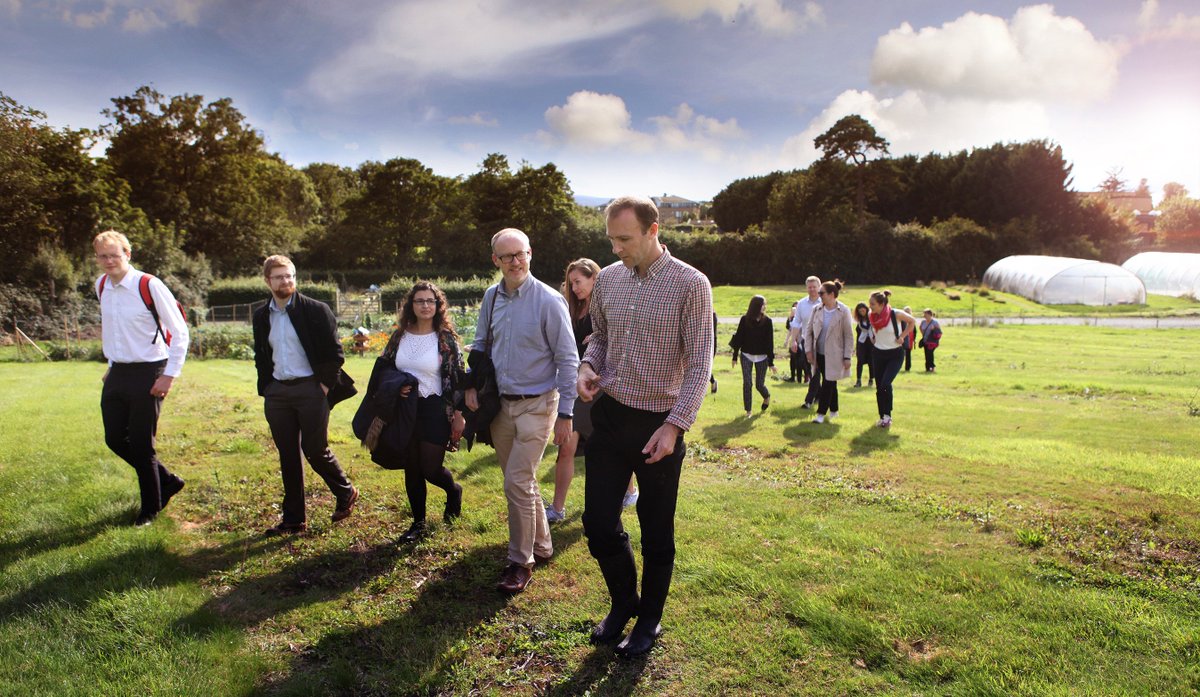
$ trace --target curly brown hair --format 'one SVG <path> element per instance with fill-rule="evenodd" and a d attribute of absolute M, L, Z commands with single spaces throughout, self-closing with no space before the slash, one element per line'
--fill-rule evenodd
<path fill-rule="evenodd" d="M 406 295 L 398 315 L 398 329 L 401 336 L 408 328 L 416 325 L 417 319 L 413 305 L 414 296 L 419 292 L 428 291 L 434 295 L 436 303 L 436 309 L 433 319 L 433 329 L 439 335 L 447 331 L 458 341 L 459 337 L 456 331 L 453 319 L 448 313 L 448 301 L 444 292 L 434 283 L 427 281 L 417 281 Z"/>

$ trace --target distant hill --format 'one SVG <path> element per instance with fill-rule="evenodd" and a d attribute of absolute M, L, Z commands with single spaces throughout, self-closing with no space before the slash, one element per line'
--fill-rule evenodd
<path fill-rule="evenodd" d="M 613 197 L 603 197 L 580 195 L 575 195 L 574 199 L 576 203 L 582 206 L 586 206 L 593 207 L 607 204 Z"/>

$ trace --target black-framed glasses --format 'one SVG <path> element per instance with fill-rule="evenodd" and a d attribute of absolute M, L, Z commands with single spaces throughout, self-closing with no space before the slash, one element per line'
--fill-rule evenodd
<path fill-rule="evenodd" d="M 517 260 L 523 261 L 528 259 L 532 253 L 528 250 L 523 250 L 518 252 L 509 254 L 497 255 L 497 258 L 502 262 L 506 264 L 510 264 Z"/>
<path fill-rule="evenodd" d="M 414 305 L 435 305 L 439 302 L 435 299 L 429 299 L 419 298 L 412 301 Z"/>

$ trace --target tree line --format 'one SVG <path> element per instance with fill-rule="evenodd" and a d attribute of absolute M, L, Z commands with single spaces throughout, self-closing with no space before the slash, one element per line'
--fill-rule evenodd
<path fill-rule="evenodd" d="M 401 275 L 491 273 L 487 239 L 504 226 L 528 232 L 535 250 L 535 272 L 552 283 L 569 260 L 581 256 L 612 260 L 599 211 L 575 205 L 567 176 L 553 164 L 512 166 L 503 154 L 489 154 L 473 174 L 447 178 L 409 157 L 365 162 L 354 168 L 319 162 L 298 169 L 266 149 L 263 137 L 227 98 L 207 101 L 200 95 L 165 95 L 143 86 L 130 95 L 114 98 L 94 130 L 49 127 L 44 114 L 0 93 L 0 250 L 9 262 L 0 268 L 0 313 L 38 316 L 52 325 L 90 302 L 89 284 L 95 274 L 89 241 L 100 230 L 116 227 L 132 239 L 137 266 L 164 278 L 187 305 L 201 307 L 213 278 L 252 274 L 266 254 L 287 253 L 305 270 L 390 269 Z M 735 180 L 716 196 L 711 207 L 722 232 L 664 233 L 674 253 L 706 272 L 714 283 L 794 283 L 811 273 L 863 282 L 910 282 L 917 279 L 978 278 L 993 260 L 1011 253 L 1052 253 L 1123 261 L 1135 239 L 1127 222 L 1098 202 L 1071 193 L 1071 167 L 1058 147 L 1045 141 L 998 145 L 946 155 L 888 157 L 888 145 L 863 118 L 851 115 L 814 140 L 824 156 L 805 169 Z M 1200 204 L 1178 185 L 1167 185 L 1172 193 L 1159 223 L 1200 231 Z M 98 143 L 107 143 L 103 156 L 91 155 Z"/>

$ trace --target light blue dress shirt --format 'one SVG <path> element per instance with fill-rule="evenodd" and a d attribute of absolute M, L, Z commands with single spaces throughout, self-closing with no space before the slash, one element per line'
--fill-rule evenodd
<path fill-rule="evenodd" d="M 288 314 L 286 309 L 279 309 L 273 299 L 269 304 L 269 313 L 270 329 L 268 340 L 272 349 L 273 369 L 272 376 L 277 380 L 291 380 L 313 376 L 314 372 Z M 288 301 L 288 308 L 294 301 L 294 294 Z"/>

